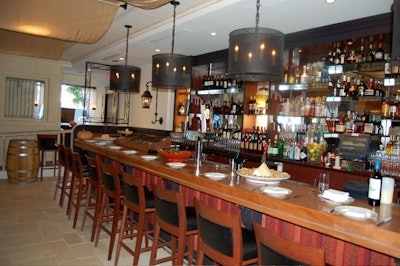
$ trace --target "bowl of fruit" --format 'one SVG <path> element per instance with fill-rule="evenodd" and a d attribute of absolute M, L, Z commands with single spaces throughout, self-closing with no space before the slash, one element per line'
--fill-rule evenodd
<path fill-rule="evenodd" d="M 160 155 L 166 158 L 168 162 L 183 162 L 187 159 L 191 157 L 193 155 L 193 151 L 188 150 L 170 149 L 160 149 L 159 152 Z"/>
<path fill-rule="evenodd" d="M 322 143 L 313 142 L 315 143 L 308 144 L 307 147 L 307 160 L 310 162 L 320 162 L 321 156 L 323 154 L 324 146 Z"/>

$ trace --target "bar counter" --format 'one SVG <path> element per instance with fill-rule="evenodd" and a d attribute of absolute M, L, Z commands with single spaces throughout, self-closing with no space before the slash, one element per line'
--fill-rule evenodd
<path fill-rule="evenodd" d="M 247 182 L 243 177 L 228 178 L 218 181 L 210 180 L 202 174 L 206 172 L 220 172 L 229 175 L 228 166 L 210 162 L 203 162 L 198 175 L 196 175 L 196 165 L 189 162 L 185 168 L 177 170 L 171 168 L 165 164 L 166 159 L 159 155 L 155 161 L 146 161 L 139 157 L 143 152 L 132 155 L 126 155 L 119 150 L 114 150 L 88 142 L 76 140 L 74 145 L 83 150 L 90 152 L 135 169 L 135 174 L 151 175 L 155 178 L 161 178 L 178 184 L 196 192 L 196 196 L 206 194 L 232 204 L 242 206 L 263 214 L 262 224 L 268 228 L 280 234 L 285 234 L 284 230 L 292 230 L 285 236 L 298 241 L 325 248 L 327 263 L 333 265 L 356 264 L 395 265 L 400 257 L 400 208 L 399 204 L 385 205 L 374 208 L 368 205 L 366 201 L 356 200 L 348 205 L 363 207 L 376 211 L 378 215 L 377 220 L 360 220 L 352 219 L 330 211 L 336 206 L 320 199 L 316 188 L 306 184 L 290 180 L 281 181 L 280 186 L 292 190 L 290 195 L 279 198 L 273 197 L 263 193 L 259 188 L 264 185 Z M 389 216 L 393 217 L 390 221 L 376 226 L 375 223 Z M 189 198 L 186 204 L 192 204 Z"/>

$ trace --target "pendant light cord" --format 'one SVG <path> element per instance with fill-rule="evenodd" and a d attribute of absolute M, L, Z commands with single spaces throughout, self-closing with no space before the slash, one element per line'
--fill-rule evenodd
<path fill-rule="evenodd" d="M 258 33 L 259 25 L 259 14 L 260 4 L 260 0 L 257 0 L 256 9 L 257 9 L 256 16 L 256 26 L 255 30 L 256 34 Z"/>
<path fill-rule="evenodd" d="M 171 54 L 175 53 L 174 52 L 174 46 L 175 30 L 175 26 L 176 10 L 176 6 L 180 4 L 178 1 L 171 1 L 171 3 L 174 7 L 173 19 L 173 23 L 172 38 L 172 45 Z"/>
<path fill-rule="evenodd" d="M 129 31 L 132 26 L 130 25 L 125 25 L 125 26 L 127 29 L 126 45 L 126 49 L 125 60 L 125 66 L 127 66 L 128 56 L 128 45 Z"/>

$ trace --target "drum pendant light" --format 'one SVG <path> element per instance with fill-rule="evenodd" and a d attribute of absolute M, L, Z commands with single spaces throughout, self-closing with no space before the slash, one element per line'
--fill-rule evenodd
<path fill-rule="evenodd" d="M 191 86 L 191 57 L 179 54 L 174 54 L 175 21 L 176 13 L 176 7 L 180 3 L 176 1 L 171 1 L 171 3 L 174 7 L 173 20 L 172 43 L 172 49 L 170 54 L 166 53 L 153 55 L 152 60 L 152 86 L 159 88 L 166 88 L 171 89 L 186 88 Z"/>
<path fill-rule="evenodd" d="M 140 92 L 140 81 L 141 69 L 135 66 L 127 66 L 128 56 L 128 42 L 130 25 L 124 25 L 127 29 L 126 46 L 125 65 L 116 65 L 110 66 L 110 90 L 118 91 L 133 92 Z"/>
<path fill-rule="evenodd" d="M 281 80 L 283 68 L 284 34 L 279 31 L 267 28 L 259 28 L 259 16 L 260 0 L 257 0 L 256 27 L 239 29 L 231 32 L 229 40 L 228 73 L 231 76 L 235 75 L 239 79 L 247 81 L 277 81 Z"/>

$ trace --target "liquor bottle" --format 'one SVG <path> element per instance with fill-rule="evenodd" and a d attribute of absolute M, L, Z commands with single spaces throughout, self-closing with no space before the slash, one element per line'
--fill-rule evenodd
<path fill-rule="evenodd" d="M 369 179 L 368 201 L 368 204 L 372 206 L 378 206 L 380 205 L 381 191 L 382 180 L 382 176 L 380 172 L 380 159 L 375 160 L 375 169 L 373 174 Z"/>
<path fill-rule="evenodd" d="M 357 55 L 356 54 L 357 58 L 357 62 L 362 63 L 363 63 L 367 60 L 366 59 L 364 51 L 364 47 L 365 46 L 361 45 Z"/>
<path fill-rule="evenodd" d="M 272 144 L 271 139 L 268 139 L 267 151 L 267 155 L 270 157 L 274 156 L 273 155 L 273 148 Z"/>
<path fill-rule="evenodd" d="M 222 84 L 223 88 L 223 89 L 227 89 L 228 87 L 228 80 L 226 76 L 226 73 L 223 79 L 223 83 L 222 81 L 223 85 Z"/>
<path fill-rule="evenodd" d="M 347 62 L 347 57 L 348 57 L 347 53 L 346 48 L 344 48 L 341 53 L 339 57 L 340 57 L 340 64 L 346 64 Z"/>
<path fill-rule="evenodd" d="M 336 132 L 339 133 L 343 133 L 345 132 L 345 128 L 344 117 L 343 113 L 340 113 L 339 116 L 339 121 L 336 125 Z"/>
<path fill-rule="evenodd" d="M 295 69 L 295 84 L 299 84 L 300 82 L 301 77 L 301 73 L 299 65 L 297 65 Z"/>
<path fill-rule="evenodd" d="M 253 108 L 253 96 L 250 96 L 250 98 L 248 102 L 248 114 L 252 114 Z"/>
<path fill-rule="evenodd" d="M 347 63 L 356 63 L 357 61 L 357 56 L 355 55 L 355 51 L 353 50 L 352 49 L 348 55 L 347 59 Z"/>
<path fill-rule="evenodd" d="M 307 84 L 309 82 L 309 78 L 307 74 L 307 67 L 305 64 L 303 67 L 303 72 L 300 78 L 300 83 L 305 84 Z"/>
<path fill-rule="evenodd" d="M 327 65 L 332 64 L 333 64 L 333 60 L 332 51 L 329 51 L 328 55 L 326 59 L 326 63 Z"/>
<path fill-rule="evenodd" d="M 307 153 L 307 150 L 305 146 L 303 146 L 300 148 L 300 152 L 299 157 L 300 161 L 307 161 L 307 155 L 308 157 Z"/>
<path fill-rule="evenodd" d="M 363 97 L 365 94 L 365 90 L 366 88 L 364 80 L 363 79 L 358 87 L 358 95 L 359 97 Z"/>
<path fill-rule="evenodd" d="M 379 43 L 378 49 L 375 52 L 375 61 L 383 61 L 384 59 L 384 51 L 382 47 L 382 43 Z"/>
<path fill-rule="evenodd" d="M 369 46 L 369 52 L 366 57 L 366 61 L 368 62 L 372 62 L 375 61 L 375 57 L 373 49 L 372 42 Z"/>
<path fill-rule="evenodd" d="M 288 66 L 285 66 L 285 68 L 283 78 L 283 83 L 288 83 L 289 79 L 289 75 Z"/>
<path fill-rule="evenodd" d="M 367 88 L 365 89 L 364 94 L 366 96 L 374 96 L 375 92 L 373 86 L 373 78 L 371 78 Z"/>
<path fill-rule="evenodd" d="M 284 158 L 284 152 L 285 140 L 283 136 L 281 136 L 278 143 L 278 158 Z"/>
<path fill-rule="evenodd" d="M 346 80 L 346 76 L 345 73 L 342 77 L 342 81 L 339 92 L 339 96 L 344 97 L 346 97 L 348 92 L 347 82 Z"/>
<path fill-rule="evenodd" d="M 352 99 L 356 99 L 358 95 L 358 91 L 356 87 L 356 85 L 354 81 L 354 78 L 351 78 L 348 92 L 348 96 L 354 98 Z"/>

